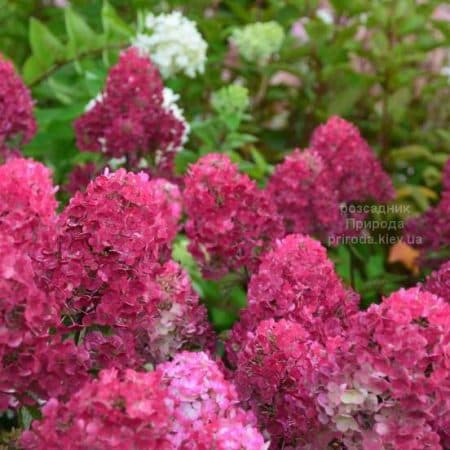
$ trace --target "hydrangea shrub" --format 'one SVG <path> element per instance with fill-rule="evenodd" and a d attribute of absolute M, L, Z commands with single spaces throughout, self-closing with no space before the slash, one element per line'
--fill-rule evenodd
<path fill-rule="evenodd" d="M 445 153 L 413 145 L 401 149 L 401 140 L 422 139 L 426 130 L 433 129 L 433 147 L 444 149 L 446 112 L 436 102 L 446 90 L 438 69 L 420 66 L 420 79 L 413 78 L 421 44 L 437 53 L 447 14 L 431 2 L 408 6 L 409 0 L 371 8 L 368 15 L 336 2 L 305 8 L 292 2 L 267 2 L 247 11 L 235 2 L 181 5 L 183 12 L 139 13 L 133 26 L 123 20 L 133 9 L 133 1 L 118 14 L 106 0 L 101 7 L 102 33 L 63 1 L 53 2 L 55 18 L 62 13 L 67 34 L 60 40 L 55 29 L 33 17 L 29 27 L 31 55 L 23 66 L 24 83 L 10 61 L 0 58 L 0 447 L 28 450 L 148 449 L 187 450 L 446 450 L 450 448 L 450 324 L 448 238 L 449 162 Z M 406 248 L 400 258 L 388 258 L 392 242 L 365 247 L 358 238 L 383 236 L 383 230 L 352 228 L 348 222 L 381 220 L 397 243 L 408 215 L 395 216 L 412 198 L 422 213 L 408 223 L 404 237 L 414 236 L 419 251 Z M 426 27 L 420 16 L 408 17 L 409 9 L 432 17 Z M 412 81 L 414 94 L 398 84 L 400 79 Z M 48 166 L 20 156 L 22 152 L 49 162 Z M 198 24 L 185 14 L 201 8 Z M 408 177 L 426 182 L 427 189 L 412 185 Z M 420 271 L 425 266 L 437 268 L 426 279 Z M 383 17 L 389 17 L 389 34 L 383 35 Z M 422 158 L 430 164 L 423 168 L 410 162 Z M 332 242 L 339 237 L 350 238 L 350 244 Z M 385 217 L 365 209 L 384 209 Z"/>

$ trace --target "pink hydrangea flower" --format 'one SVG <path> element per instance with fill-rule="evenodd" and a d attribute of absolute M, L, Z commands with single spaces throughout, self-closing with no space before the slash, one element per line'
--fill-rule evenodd
<path fill-rule="evenodd" d="M 263 448 L 263 440 L 254 428 L 255 418 L 250 412 L 246 412 L 240 408 L 238 395 L 233 384 L 225 379 L 223 374 L 215 362 L 210 359 L 205 353 L 182 352 L 175 356 L 174 360 L 158 366 L 157 372 L 161 374 L 162 383 L 166 391 L 165 403 L 169 410 L 174 424 L 173 433 L 170 437 L 173 448 L 198 448 L 186 446 L 192 440 L 191 436 L 204 435 L 206 426 L 211 423 L 215 427 L 220 426 L 216 421 L 223 421 L 222 426 L 227 427 L 226 421 L 230 421 L 241 424 L 245 427 L 252 427 L 246 434 L 250 433 L 258 445 L 250 448 Z M 227 433 L 226 428 L 218 433 Z"/>
<path fill-rule="evenodd" d="M 360 202 L 369 200 L 386 201 L 393 198 L 394 192 L 391 181 L 365 140 L 361 136 L 357 128 L 350 123 L 338 117 L 331 117 L 327 123 L 318 127 L 314 132 L 308 149 L 303 152 L 296 150 L 285 158 L 283 162 L 276 166 L 274 174 L 270 177 L 267 190 L 279 213 L 283 218 L 287 232 L 311 234 L 323 239 L 339 236 L 359 234 L 361 231 L 354 230 L 348 218 L 361 219 L 365 217 L 354 217 L 343 210 L 342 206 L 352 202 Z"/>
<path fill-rule="evenodd" d="M 300 323 L 311 335 L 312 339 L 322 342 L 332 337 L 339 340 L 342 332 L 346 328 L 349 317 L 358 310 L 358 296 L 352 291 L 345 288 L 334 271 L 334 265 L 327 257 L 325 248 L 317 241 L 309 237 L 300 235 L 290 235 L 276 243 L 275 248 L 264 256 L 256 273 L 252 275 L 248 289 L 248 306 L 241 313 L 241 320 L 234 325 L 227 346 L 229 360 L 233 363 L 245 342 L 247 333 L 255 329 L 260 321 L 272 318 L 276 320 L 285 319 Z"/>
<path fill-rule="evenodd" d="M 41 291 L 36 285 L 31 260 L 22 250 L 15 247 L 13 239 L 0 233 L 0 290 L 1 294 L 0 311 L 0 353 L 19 347 L 22 343 L 31 341 L 35 335 L 46 334 L 49 328 L 57 326 L 59 322 L 60 307 Z"/>
<path fill-rule="evenodd" d="M 75 328 L 98 326 L 107 326 L 115 338 L 101 340 L 98 335 L 89 341 L 89 350 L 98 369 L 111 366 L 108 357 L 104 352 L 113 345 L 119 354 L 130 351 L 129 367 L 139 367 L 143 361 L 155 363 L 169 358 L 180 349 L 203 347 L 209 350 L 214 344 L 212 331 L 207 321 L 206 309 L 200 305 L 198 296 L 193 290 L 187 275 L 176 263 L 167 260 L 170 254 L 170 245 L 177 232 L 181 209 L 181 200 L 178 188 L 164 180 L 157 179 L 149 181 L 147 175 L 127 173 L 122 169 L 112 174 L 106 174 L 95 179 L 88 187 L 85 193 L 77 192 L 59 218 L 59 232 L 57 238 L 57 251 L 48 258 L 47 287 L 57 292 Z"/>
<path fill-rule="evenodd" d="M 325 370 L 327 364 L 325 347 L 312 340 L 309 334 L 300 324 L 284 320 L 276 321 L 269 319 L 260 323 L 254 332 L 249 333 L 246 343 L 237 356 L 237 365 L 234 380 L 243 403 L 251 407 L 257 417 L 259 428 L 270 435 L 271 447 L 275 449 L 285 446 L 289 448 L 303 448 L 311 442 L 311 430 L 319 430 L 321 426 L 311 386 L 321 372 Z"/>
<path fill-rule="evenodd" d="M 97 372 L 103 369 L 118 369 L 122 370 L 127 368 L 138 369 L 144 367 L 145 361 L 142 356 L 137 353 L 136 346 L 136 338 L 132 330 L 120 328 L 116 328 L 107 334 L 95 330 L 87 333 L 84 337 L 82 345 L 87 352 L 88 352 L 92 371 Z"/>
<path fill-rule="evenodd" d="M 264 443 L 264 439 L 254 426 L 242 423 L 238 418 L 224 418 L 216 419 L 206 424 L 201 429 L 190 432 L 190 440 L 182 444 L 181 450 L 200 450 L 212 448 L 216 450 L 267 450 L 269 443 Z"/>
<path fill-rule="evenodd" d="M 261 255 L 270 248 L 274 239 L 282 236 L 283 228 L 274 206 L 264 191 L 259 190 L 255 183 L 246 175 L 239 173 L 237 166 L 231 162 L 228 156 L 220 154 L 208 154 L 190 167 L 189 172 L 185 178 L 184 203 L 188 219 L 185 227 L 186 233 L 191 241 L 189 249 L 195 258 L 199 261 L 206 276 L 218 277 L 230 270 L 237 270 L 243 266 L 252 271 L 256 268 Z"/>
<path fill-rule="evenodd" d="M 254 417 L 240 408 L 234 387 L 225 379 L 216 364 L 203 353 L 191 353 L 185 352 L 176 356 L 173 361 L 160 365 L 155 372 L 141 373 L 129 369 L 123 373 L 113 369 L 102 371 L 98 380 L 88 381 L 66 404 L 52 399 L 43 409 L 43 420 L 33 422 L 32 430 L 22 433 L 21 444 L 25 450 L 45 450 L 54 449 L 79 450 L 89 448 L 104 450 L 113 448 L 122 449 L 162 450 L 166 449 L 201 450 L 210 448 L 240 450 L 244 443 L 247 450 L 264 450 L 266 446 L 262 437 L 253 426 Z"/>
<path fill-rule="evenodd" d="M 12 62 L 5 60 L 0 54 L 0 153 L 6 147 L 20 145 L 27 143 L 33 137 L 36 132 L 37 127 L 33 112 L 33 102 L 30 93 L 16 72 Z"/>
<path fill-rule="evenodd" d="M 85 191 L 89 183 L 97 176 L 101 173 L 95 163 L 91 162 L 91 163 L 76 165 L 73 169 L 69 174 L 67 183 L 63 187 L 66 192 L 73 196 L 78 191 Z"/>
<path fill-rule="evenodd" d="M 310 147 L 314 149 L 322 159 L 325 169 L 330 174 L 327 179 L 332 182 L 340 202 L 347 202 L 362 201 L 370 199 L 378 201 L 388 201 L 394 198 L 394 190 L 390 179 L 366 141 L 362 137 L 358 129 L 352 124 L 337 116 L 333 116 L 324 124 L 316 128 L 310 141 Z"/>
<path fill-rule="evenodd" d="M 170 261 L 162 265 L 154 265 L 152 271 L 139 268 L 133 273 L 135 280 L 127 280 L 131 284 L 126 288 L 124 279 L 119 278 L 119 286 L 111 285 L 104 289 L 91 313 L 84 316 L 83 323 L 87 325 L 92 324 L 111 325 L 111 333 L 118 334 L 117 338 L 104 337 L 102 341 L 97 341 L 89 345 L 96 355 L 94 359 L 109 358 L 104 353 L 111 344 L 116 346 L 119 354 L 126 350 L 130 356 L 124 367 L 139 367 L 143 362 L 157 363 L 167 360 L 182 349 L 196 349 L 213 350 L 215 344 L 213 331 L 207 320 L 206 308 L 199 304 L 198 295 L 193 289 L 186 273 L 177 263 Z M 97 366 L 108 367 L 115 362 L 111 359 L 111 364 Z M 117 359 L 116 364 L 121 365 Z"/>
<path fill-rule="evenodd" d="M 376 449 L 380 448 L 437 449 L 447 448 L 449 443 L 450 405 L 449 401 L 450 383 L 448 360 L 448 344 L 450 340 L 450 306 L 441 299 L 417 288 L 395 292 L 379 305 L 372 305 L 368 310 L 355 316 L 346 338 L 340 347 L 329 353 L 330 362 L 336 364 L 335 369 L 327 373 L 319 384 L 317 402 L 321 409 L 321 421 L 335 431 L 337 439 L 348 448 Z"/>
<path fill-rule="evenodd" d="M 81 150 L 101 152 L 109 156 L 118 158 L 125 156 L 128 161 L 128 167 L 136 166 L 141 157 L 151 155 L 155 158 L 165 158 L 181 146 L 186 130 L 186 124 L 175 115 L 171 109 L 164 107 L 163 84 L 159 73 L 148 57 L 139 54 L 138 49 L 131 48 L 121 53 L 118 63 L 109 72 L 104 91 L 94 103 L 74 124 L 78 146 Z"/>
<path fill-rule="evenodd" d="M 423 288 L 428 291 L 443 299 L 450 304 L 450 261 L 446 261 L 439 269 L 435 271 L 429 276 L 424 284 Z"/>
<path fill-rule="evenodd" d="M 13 158 L 0 166 L 0 233 L 12 237 L 16 245 L 36 257 L 44 245 L 54 234 L 57 203 L 55 196 L 56 188 L 52 185 L 51 171 L 43 165 L 30 159 Z"/>
<path fill-rule="evenodd" d="M 274 174 L 270 178 L 266 189 L 276 206 L 278 212 L 284 221 L 285 228 L 288 233 L 298 233 L 314 235 L 325 239 L 331 235 L 337 235 L 343 233 L 345 229 L 345 218 L 341 212 L 337 193 L 333 188 L 329 180 L 325 180 L 324 165 L 322 159 L 316 151 L 309 149 L 302 152 L 297 149 L 286 157 L 283 163 L 276 165 Z"/>
<path fill-rule="evenodd" d="M 164 393 L 158 373 L 140 373 L 129 370 L 120 375 L 115 369 L 101 372 L 99 379 L 87 383 L 66 403 L 52 399 L 43 407 L 43 421 L 34 421 L 32 430 L 23 432 L 21 446 L 26 450 L 48 450 L 52 449 L 78 450 L 92 448 L 100 450 L 115 449 L 128 449 L 171 450 L 172 448 L 166 437 L 170 426 L 168 412 L 164 400 Z"/>
<path fill-rule="evenodd" d="M 77 347 L 73 341 L 69 339 L 64 340 L 58 335 L 54 335 L 46 335 L 34 336 L 19 346 L 4 351 L 1 362 L 0 381 L 0 391 L 9 395 L 6 401 L 0 402 L 0 409 L 10 406 L 15 407 L 19 405 L 41 403 L 52 397 L 66 400 L 83 385 L 86 380 L 90 378 L 89 371 L 91 367 L 88 352 L 81 347 Z"/>
<path fill-rule="evenodd" d="M 215 341 L 212 329 L 208 322 L 206 308 L 200 304 L 198 295 L 194 290 L 187 274 L 176 262 L 170 261 L 155 270 L 152 276 L 154 281 L 150 284 L 148 289 L 150 300 L 155 306 L 155 312 L 151 316 L 139 318 L 134 325 L 139 353 L 148 361 L 157 362 L 167 360 L 182 349 L 193 349 L 214 350 Z"/>
<path fill-rule="evenodd" d="M 177 232 L 180 207 L 171 205 L 178 197 L 177 188 L 149 180 L 147 175 L 128 173 L 122 169 L 116 172 L 97 177 L 88 187 L 85 193 L 77 192 L 59 218 L 58 251 L 57 269 L 52 282 L 67 293 L 66 297 L 74 296 L 77 288 L 82 295 L 98 290 L 103 284 L 109 282 L 113 283 L 118 275 L 142 261 L 158 261 L 167 259 L 170 244 Z"/>

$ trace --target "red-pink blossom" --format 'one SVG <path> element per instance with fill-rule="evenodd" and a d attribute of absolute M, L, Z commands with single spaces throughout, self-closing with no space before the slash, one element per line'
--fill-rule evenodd
<path fill-rule="evenodd" d="M 111 157 L 127 157 L 129 167 L 135 166 L 143 156 L 153 155 L 154 160 L 166 156 L 180 148 L 186 129 L 186 124 L 177 118 L 170 108 L 164 108 L 163 84 L 159 73 L 148 57 L 139 54 L 138 50 L 133 47 L 121 53 L 119 61 L 109 72 L 104 91 L 94 103 L 74 124 L 78 147 L 84 151 L 94 151 L 101 152 Z"/>
<path fill-rule="evenodd" d="M 193 289 L 186 273 L 177 263 L 169 261 L 163 265 L 153 265 L 151 271 L 140 268 L 127 273 L 128 280 L 118 277 L 102 290 L 91 310 L 83 319 L 84 325 L 108 325 L 112 327 L 110 333 L 119 333 L 119 340 L 110 338 L 100 346 L 96 345 L 95 352 L 100 353 L 95 359 L 98 361 L 105 349 L 103 345 L 117 345 L 119 354 L 126 348 L 130 355 L 129 363 L 126 367 L 139 367 L 139 362 L 156 363 L 169 359 L 179 351 L 185 349 L 195 349 L 214 350 L 214 335 L 208 321 L 205 307 L 199 304 L 198 295 Z"/>
<path fill-rule="evenodd" d="M 325 179 L 324 164 L 322 159 L 316 151 L 308 149 L 303 152 L 297 149 L 286 157 L 284 161 L 275 167 L 275 171 L 268 181 L 267 190 L 279 213 L 283 220 L 287 232 L 314 235 L 324 239 L 334 235 L 342 234 L 345 230 L 345 218 L 341 211 L 337 192 L 329 181 Z"/>
<path fill-rule="evenodd" d="M 173 423 L 173 431 L 169 438 L 174 448 L 199 449 L 206 447 L 189 447 L 192 437 L 202 435 L 205 443 L 205 427 L 213 423 L 212 428 L 220 426 L 220 420 L 226 427 L 226 421 L 232 421 L 245 427 L 252 427 L 251 433 L 256 444 L 249 449 L 263 449 L 263 440 L 254 428 L 255 419 L 252 413 L 246 412 L 240 408 L 238 395 L 233 384 L 225 379 L 217 364 L 204 353 L 182 352 L 175 356 L 174 360 L 158 366 L 157 371 L 161 375 L 162 383 L 166 391 L 165 404 L 168 406 Z M 224 433 L 228 432 L 223 429 Z"/>
<path fill-rule="evenodd" d="M 283 447 L 292 448 L 305 448 L 311 441 L 311 432 L 317 432 L 321 426 L 311 385 L 315 385 L 317 377 L 325 370 L 327 364 L 325 347 L 311 339 L 310 335 L 300 324 L 284 320 L 277 322 L 271 319 L 260 323 L 254 332 L 249 332 L 246 343 L 237 356 L 237 366 L 234 378 L 241 400 L 252 409 L 257 417 L 259 428 L 269 435 L 273 450 Z"/>
<path fill-rule="evenodd" d="M 37 287 L 34 278 L 34 272 L 30 258 L 22 249 L 15 247 L 13 239 L 8 236 L 0 235 L 0 290 L 1 294 L 0 311 L 0 355 L 5 351 L 19 347 L 23 343 L 32 340 L 34 336 L 46 334 L 49 328 L 57 326 L 59 322 L 60 307 L 48 296 Z"/>
<path fill-rule="evenodd" d="M 12 62 L 5 60 L 0 54 L 0 153 L 6 147 L 21 145 L 27 143 L 33 137 L 36 132 L 37 127 L 33 112 L 33 102 L 30 93 L 16 72 Z"/>
<path fill-rule="evenodd" d="M 408 449 L 438 449 L 447 448 L 449 444 L 450 416 L 450 384 L 448 351 L 450 339 L 450 306 L 441 299 L 417 288 L 406 290 L 402 289 L 394 293 L 379 305 L 373 305 L 366 311 L 354 316 L 345 340 L 340 347 L 332 352 L 328 352 L 330 360 L 335 366 L 318 385 L 317 403 L 321 409 L 320 417 L 324 425 L 336 431 L 338 440 L 348 448 L 379 449 L 383 448 Z"/>
<path fill-rule="evenodd" d="M 10 395 L 9 402 L 11 407 L 23 404 L 35 404 L 47 400 L 52 397 L 66 400 L 83 385 L 90 376 L 89 371 L 91 367 L 88 352 L 81 347 L 77 347 L 71 339 L 64 340 L 58 335 L 46 335 L 32 337 L 17 347 L 9 349 L 3 353 L 1 362 L 0 379 L 0 391 Z M 6 403 L 0 406 L 5 407 Z"/>
<path fill-rule="evenodd" d="M 97 176 L 101 173 L 96 164 L 92 162 L 84 164 L 76 165 L 73 169 L 68 176 L 68 181 L 63 187 L 66 192 L 73 196 L 77 191 L 85 191 L 89 183 Z"/>
<path fill-rule="evenodd" d="M 88 382 L 66 403 L 51 399 L 43 409 L 43 420 L 33 422 L 32 429 L 23 433 L 20 443 L 25 450 L 54 450 L 62 448 L 66 450 L 83 450 L 89 448 L 104 450 L 115 448 L 119 449 L 160 450 L 204 450 L 213 448 L 222 449 L 241 450 L 244 443 L 247 450 L 264 450 L 266 446 L 262 437 L 254 427 L 254 417 L 240 408 L 236 392 L 231 383 L 226 380 L 216 364 L 203 353 L 182 352 L 173 361 L 162 364 L 153 372 L 141 373 L 130 370 L 120 373 L 114 369 L 102 371 L 98 380 Z"/>
<path fill-rule="evenodd" d="M 366 141 L 362 137 L 359 131 L 354 125 L 339 117 L 333 116 L 324 124 L 316 128 L 310 140 L 310 147 L 314 149 L 322 159 L 325 169 L 329 174 L 327 180 L 332 183 L 340 202 L 358 202 L 370 199 L 378 201 L 388 201 L 394 197 L 394 190 L 390 179 Z"/>
<path fill-rule="evenodd" d="M 190 240 L 189 250 L 202 266 L 205 276 L 218 277 L 230 270 L 237 270 L 244 267 L 251 271 L 255 270 L 262 254 L 272 247 L 273 240 L 283 235 L 283 228 L 274 205 L 264 191 L 258 189 L 255 183 L 247 175 L 239 173 L 237 166 L 226 155 L 213 153 L 203 157 L 195 164 L 191 166 L 185 179 L 184 204 L 188 219 L 185 227 L 186 233 Z"/>
<path fill-rule="evenodd" d="M 276 243 L 275 248 L 263 257 L 257 272 L 251 277 L 248 289 L 248 306 L 241 313 L 241 320 L 234 325 L 230 338 L 227 344 L 229 358 L 232 363 L 245 341 L 247 333 L 255 329 L 260 321 L 272 318 L 276 320 L 285 319 L 300 323 L 311 335 L 312 339 L 323 342 L 332 337 L 339 340 L 348 323 L 348 318 L 358 310 L 358 296 L 352 291 L 345 288 L 335 272 L 333 263 L 328 259 L 325 248 L 317 241 L 309 237 L 300 235 L 290 235 Z"/>
<path fill-rule="evenodd" d="M 23 432 L 21 446 L 26 450 L 80 450 L 91 449 L 105 450 L 110 449 L 169 450 L 173 448 L 167 440 L 170 423 L 159 373 L 140 373 L 129 370 L 120 375 L 116 369 L 101 372 L 99 379 L 87 383 L 66 403 L 52 399 L 43 407 L 43 420 L 33 422 L 32 430 Z"/>
<path fill-rule="evenodd" d="M 59 226 L 57 258 L 54 276 L 51 281 L 54 287 L 63 290 L 65 298 L 73 298 L 72 303 L 77 303 L 76 297 L 93 296 L 103 285 L 115 283 L 119 275 L 124 274 L 135 265 L 143 261 L 156 262 L 167 260 L 171 242 L 176 234 L 180 208 L 171 204 L 172 200 L 178 197 L 175 187 L 148 180 L 148 176 L 144 174 L 131 174 L 122 169 L 114 173 L 107 173 L 96 178 L 88 187 L 85 193 L 77 192 L 59 218 Z"/>
<path fill-rule="evenodd" d="M 96 330 L 87 332 L 83 339 L 82 345 L 89 355 L 91 370 L 96 373 L 103 369 L 116 369 L 121 370 L 129 368 L 138 369 L 144 367 L 145 361 L 142 356 L 137 353 L 136 348 L 136 338 L 132 330 L 120 328 L 114 328 L 106 334 Z"/>
<path fill-rule="evenodd" d="M 52 183 L 51 172 L 47 167 L 30 159 L 12 158 L 0 166 L 0 233 L 12 237 L 16 245 L 34 256 L 41 250 L 44 245 L 54 234 L 56 216 L 55 216 L 57 204 L 55 197 L 55 188 Z"/>
<path fill-rule="evenodd" d="M 443 299 L 450 304 L 450 261 L 447 261 L 437 270 L 431 273 L 424 284 L 423 288 L 428 291 Z"/>
<path fill-rule="evenodd" d="M 107 326 L 112 336 L 117 332 L 118 336 L 101 342 L 97 339 L 88 342 L 97 368 L 107 367 L 111 365 L 104 351 L 110 346 L 115 346 L 119 354 L 129 351 L 131 356 L 127 367 L 139 367 L 142 361 L 155 363 L 169 358 L 180 349 L 201 347 L 207 349 L 213 346 L 212 331 L 206 317 L 206 309 L 200 305 L 198 296 L 192 288 L 188 277 L 178 264 L 168 260 L 171 243 L 177 232 L 181 209 L 181 200 L 178 188 L 165 180 L 157 179 L 149 181 L 147 175 L 127 173 L 122 169 L 114 173 L 97 177 L 88 187 L 85 193 L 78 192 L 60 216 L 56 252 L 48 258 L 46 281 L 49 290 L 55 291 L 63 303 L 74 327 Z"/>
<path fill-rule="evenodd" d="M 283 162 L 276 166 L 274 174 L 269 178 L 267 190 L 279 213 L 283 218 L 287 232 L 310 234 L 323 239 L 333 239 L 338 236 L 359 234 L 349 219 L 363 220 L 364 216 L 359 217 L 347 213 L 343 207 L 352 202 L 361 202 L 369 200 L 386 201 L 393 198 L 394 192 L 390 178 L 383 170 L 381 165 L 366 142 L 361 136 L 357 128 L 339 117 L 331 117 L 326 124 L 320 126 L 314 131 L 309 148 L 302 152 L 296 150 L 285 158 Z"/>

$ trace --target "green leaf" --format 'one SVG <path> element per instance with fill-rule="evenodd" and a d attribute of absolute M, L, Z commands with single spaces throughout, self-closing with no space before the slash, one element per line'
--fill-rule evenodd
<path fill-rule="evenodd" d="M 439 184 L 441 180 L 441 174 L 439 170 L 435 167 L 433 166 L 429 166 L 424 169 L 423 174 L 424 180 L 426 185 L 430 187 L 431 187 L 435 186 Z"/>
<path fill-rule="evenodd" d="M 361 85 L 357 86 L 351 86 L 337 93 L 333 98 L 328 104 L 328 115 L 340 115 L 345 116 L 351 111 L 353 107 L 359 99 L 364 91 L 365 87 Z"/>
<path fill-rule="evenodd" d="M 175 156 L 175 162 L 176 172 L 179 174 L 184 174 L 187 170 L 189 165 L 196 162 L 198 158 L 198 155 L 192 151 L 188 150 L 184 150 L 180 152 Z"/>
<path fill-rule="evenodd" d="M 70 56 L 74 57 L 83 52 L 84 51 L 101 47 L 103 43 L 103 39 L 93 31 L 81 16 L 76 13 L 70 8 L 65 8 L 65 20 L 67 33 L 69 38 L 69 42 L 68 44 Z"/>
<path fill-rule="evenodd" d="M 29 40 L 33 55 L 43 66 L 51 66 L 53 62 L 64 57 L 65 51 L 65 47 L 49 29 L 45 25 L 35 18 L 31 18 L 29 29 Z"/>
<path fill-rule="evenodd" d="M 48 65 L 46 64 L 38 58 L 32 55 L 26 61 L 22 70 L 23 76 L 25 83 L 30 84 L 36 80 L 49 69 Z"/>
<path fill-rule="evenodd" d="M 33 406 L 25 406 L 20 408 L 19 413 L 19 421 L 22 428 L 26 430 L 30 428 L 31 423 L 34 419 L 38 419 L 41 418 L 41 414 L 38 408 Z"/>
<path fill-rule="evenodd" d="M 262 173 L 263 174 L 265 174 L 269 172 L 269 166 L 263 156 L 257 149 L 253 147 L 253 148 L 250 149 L 250 152 L 254 161 L 256 165 Z"/>
<path fill-rule="evenodd" d="M 391 151 L 389 157 L 394 161 L 408 161 L 420 159 L 429 159 L 432 155 L 430 150 L 425 147 L 418 145 L 408 145 Z"/>
<path fill-rule="evenodd" d="M 110 4 L 107 0 L 103 1 L 102 14 L 102 23 L 103 29 L 106 34 L 109 38 L 113 36 L 124 38 L 129 38 L 133 35 L 133 31 L 119 16 L 114 8 Z"/>

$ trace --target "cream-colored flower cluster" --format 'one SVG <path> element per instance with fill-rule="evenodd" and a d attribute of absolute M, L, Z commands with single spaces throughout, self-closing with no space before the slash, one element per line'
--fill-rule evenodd
<path fill-rule="evenodd" d="M 183 73 L 190 77 L 194 77 L 198 73 L 204 73 L 206 58 L 207 44 L 198 30 L 196 23 L 183 16 L 178 10 L 168 14 L 161 14 L 156 16 L 152 14 L 148 14 L 145 20 L 145 29 L 134 38 L 132 44 L 150 56 L 153 62 L 159 69 L 164 78 L 170 77 L 179 73 Z"/>

